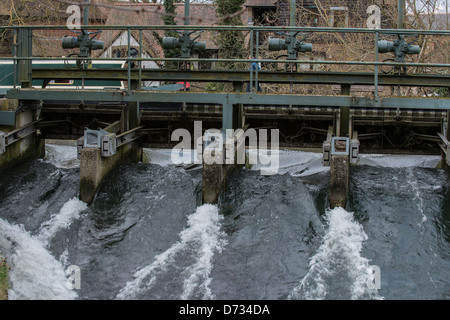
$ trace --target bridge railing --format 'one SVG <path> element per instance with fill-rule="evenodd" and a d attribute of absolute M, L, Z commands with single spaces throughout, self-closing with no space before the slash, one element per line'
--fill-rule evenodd
<path fill-rule="evenodd" d="M 0 30 L 11 30 L 14 34 L 14 41 L 11 57 L 0 57 L 0 61 L 11 60 L 14 66 L 12 73 L 12 87 L 26 86 L 34 80 L 32 62 L 55 61 L 65 61 L 69 63 L 79 63 L 79 69 L 86 71 L 85 79 L 89 79 L 88 63 L 98 61 L 124 62 L 127 73 L 126 80 L 127 90 L 141 89 L 142 80 L 150 80 L 143 75 L 145 62 L 156 62 L 165 70 L 164 65 L 170 62 L 178 64 L 180 72 L 192 72 L 191 66 L 197 63 L 216 64 L 215 70 L 220 69 L 220 65 L 226 66 L 228 62 L 242 65 L 240 80 L 249 82 L 249 91 L 252 92 L 259 87 L 261 73 L 267 71 L 251 67 L 254 63 L 264 66 L 282 65 L 287 66 L 281 70 L 277 69 L 269 70 L 277 73 L 308 72 L 297 67 L 302 65 L 315 66 L 330 66 L 363 67 L 372 77 L 373 93 L 376 100 L 379 96 L 379 77 L 383 75 L 382 68 L 390 68 L 400 76 L 406 68 L 419 68 L 432 70 L 432 74 L 449 74 L 450 67 L 448 56 L 444 56 L 445 62 L 418 62 L 394 59 L 381 61 L 380 56 L 385 52 L 392 55 L 395 49 L 386 48 L 387 43 L 379 40 L 388 37 L 402 39 L 406 37 L 432 37 L 443 39 L 440 43 L 448 45 L 449 30 L 374 29 L 350 28 L 273 27 L 251 26 L 115 26 L 80 26 L 80 31 L 126 32 L 126 46 L 127 56 L 118 58 L 112 57 L 104 57 L 93 56 L 61 56 L 37 54 L 33 54 L 34 32 L 56 32 L 67 31 L 67 35 L 71 35 L 66 26 L 15 26 L 11 27 L 1 26 Z M 193 32 L 202 31 L 209 34 L 209 42 L 214 34 L 225 32 L 243 32 L 245 37 L 247 58 L 204 58 L 196 56 L 168 58 L 161 56 L 143 57 L 146 47 L 144 43 L 144 33 L 177 31 L 184 34 Z M 312 35 L 319 35 L 317 42 L 312 43 L 314 53 L 316 45 L 323 53 L 326 46 L 333 46 L 336 50 L 345 43 L 345 38 L 331 41 L 324 41 L 326 35 L 343 35 L 345 34 L 358 34 L 364 37 L 364 46 L 368 52 L 363 56 L 351 56 L 344 60 L 329 60 L 327 56 L 320 60 L 292 58 L 292 54 L 286 55 L 288 59 L 281 60 L 267 54 L 267 41 L 261 40 L 273 37 L 286 41 L 291 36 L 302 35 L 305 39 Z M 138 53 L 135 57 L 130 54 L 132 47 L 138 47 Z M 287 50 L 287 44 L 278 51 L 282 57 Z M 11 74 L 1 74 L 0 83 Z M 131 44 L 132 36 L 137 38 L 137 44 Z M 131 86 L 137 78 L 137 87 Z M 421 53 L 428 48 L 420 48 Z M 405 40 L 404 45 L 410 45 Z M 53 40 L 58 44 L 59 39 Z"/>

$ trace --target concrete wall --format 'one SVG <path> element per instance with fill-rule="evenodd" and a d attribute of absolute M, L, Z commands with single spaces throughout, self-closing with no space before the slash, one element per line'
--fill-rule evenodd
<path fill-rule="evenodd" d="M 41 158 L 45 157 L 45 141 L 41 137 L 41 135 L 37 132 L 26 137 L 6 147 L 6 151 L 0 155 L 0 172 L 8 169 L 16 165 L 32 159 Z M 14 126 L 0 126 L 0 130 L 4 132 L 10 132 L 18 128 L 20 128 L 34 121 L 36 116 L 34 110 L 19 110 L 19 104 L 17 100 L 2 99 L 0 104 L 1 110 L 10 111 L 16 110 L 16 118 Z"/>

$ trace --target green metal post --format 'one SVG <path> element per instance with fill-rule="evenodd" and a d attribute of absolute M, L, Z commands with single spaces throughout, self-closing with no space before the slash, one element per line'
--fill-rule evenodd
<path fill-rule="evenodd" d="M 255 69 L 255 86 L 257 93 L 258 91 L 259 85 L 258 81 L 258 77 L 259 63 L 257 63 L 257 65 Z M 258 59 L 259 53 L 259 31 L 257 31 L 256 34 L 256 48 L 255 59 Z"/>
<path fill-rule="evenodd" d="M 83 22 L 84 26 L 88 26 L 89 24 L 89 7 L 87 4 L 85 7 L 84 5 L 83 12 Z M 85 3 L 89 4 L 89 0 L 85 0 Z"/>
<path fill-rule="evenodd" d="M 405 0 L 398 0 L 398 16 L 397 25 L 397 29 L 403 29 L 404 27 L 404 14 L 405 4 Z M 401 89 L 400 85 L 397 86 L 398 96 L 402 95 L 401 94 Z"/>
<path fill-rule="evenodd" d="M 19 28 L 17 35 L 17 56 L 20 58 L 28 58 L 32 57 L 32 28 Z M 18 60 L 18 80 L 21 84 L 22 88 L 31 88 L 32 84 L 32 60 L 28 59 L 29 60 Z"/>
<path fill-rule="evenodd" d="M 131 94 L 132 94 L 131 87 L 131 68 L 130 53 L 130 49 L 131 33 L 129 28 L 127 28 L 127 63 L 128 77 L 127 81 L 128 85 L 128 93 Z"/>
<path fill-rule="evenodd" d="M 379 66 L 377 65 L 375 65 L 374 84 L 374 91 L 375 101 L 378 101 L 379 99 L 379 91 L 378 93 L 379 87 L 378 89 L 379 81 L 378 77 L 379 75 Z M 379 60 L 378 46 L 379 34 L 377 31 L 375 34 L 375 61 L 378 62 Z"/>
<path fill-rule="evenodd" d="M 447 125 L 446 129 L 447 133 L 447 137 L 446 137 L 449 142 L 450 140 L 450 110 L 447 110 Z M 450 99 L 450 87 L 447 87 L 448 93 L 447 97 L 448 96 Z"/>
<path fill-rule="evenodd" d="M 13 63 L 13 68 L 14 66 L 13 73 L 13 87 L 15 90 L 17 86 L 18 68 L 18 64 L 17 60 L 14 60 Z M 12 53 L 14 58 L 17 58 L 17 46 L 18 32 L 16 28 L 14 31 L 14 40 L 12 48 Z"/>
<path fill-rule="evenodd" d="M 182 39 L 183 39 L 183 42 L 181 50 L 182 50 L 182 58 L 191 58 L 191 50 L 187 48 L 189 47 L 187 45 L 190 41 L 190 37 L 189 30 L 186 29 L 184 32 Z M 190 0 L 185 0 L 184 11 L 185 9 L 184 18 L 184 25 L 186 26 L 190 25 Z M 191 67 L 189 62 L 185 62 L 187 63 L 184 63 L 186 69 L 190 69 L 190 67 Z"/>
<path fill-rule="evenodd" d="M 404 27 L 404 14 L 405 4 L 405 0 L 398 0 L 398 16 L 397 25 L 397 29 L 403 29 Z"/>
<path fill-rule="evenodd" d="M 348 135 L 349 133 L 349 129 L 350 113 L 349 109 L 351 109 L 347 106 L 344 106 L 340 108 L 340 130 L 339 135 L 340 137 L 344 137 Z M 342 84 L 341 87 L 341 95 L 350 95 L 351 86 L 347 84 Z"/>
<path fill-rule="evenodd" d="M 447 113 L 447 122 L 446 127 L 447 137 L 446 137 L 449 142 L 450 140 L 450 110 L 448 110 Z M 450 91 L 450 88 L 449 89 Z"/>
<path fill-rule="evenodd" d="M 190 0 L 185 0 L 185 7 L 184 5 L 185 13 L 185 19 L 184 24 L 186 25 L 190 25 Z"/>
<path fill-rule="evenodd" d="M 242 128 L 243 124 L 242 122 L 243 110 L 243 104 L 235 104 L 232 111 L 233 123 L 232 128 L 235 129 Z M 235 92 L 239 93 L 243 92 L 243 87 L 244 83 L 242 82 L 233 82 L 233 92 Z"/>
<path fill-rule="evenodd" d="M 227 136 L 227 129 L 233 129 L 233 105 L 230 103 L 225 103 L 224 105 L 223 103 L 222 120 L 222 130 L 223 136 L 226 140 L 227 139 L 232 137 Z"/>
<path fill-rule="evenodd" d="M 290 3 L 290 25 L 291 27 L 295 27 L 296 23 L 296 18 L 295 20 L 296 14 L 296 0 L 291 0 Z"/>
<path fill-rule="evenodd" d="M 252 62 L 250 62 L 250 68 L 249 66 L 250 74 L 249 91 L 249 92 L 253 92 L 253 73 Z M 254 37 L 253 35 L 254 33 L 252 29 L 250 32 L 250 54 L 249 59 L 252 59 L 253 57 L 253 43 Z"/>
<path fill-rule="evenodd" d="M 142 62 L 140 59 L 139 64 L 139 71 L 138 86 L 139 91 L 142 87 Z M 142 56 L 142 29 L 140 29 L 139 32 L 139 57 L 141 60 Z"/>
<path fill-rule="evenodd" d="M 130 28 L 127 28 L 127 48 L 128 52 L 127 56 L 128 60 L 127 59 L 128 65 L 128 94 L 132 96 L 134 90 L 138 89 L 139 83 L 135 80 L 131 80 L 131 59 L 130 61 L 131 55 L 131 32 Z M 128 103 L 128 114 L 127 118 L 128 122 L 128 128 L 133 129 L 139 125 L 139 101 L 133 102 Z"/>

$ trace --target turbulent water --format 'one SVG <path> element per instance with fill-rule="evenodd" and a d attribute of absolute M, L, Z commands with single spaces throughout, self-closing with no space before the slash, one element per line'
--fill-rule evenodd
<path fill-rule="evenodd" d="M 201 167 L 171 166 L 169 151 L 145 150 L 150 162 L 123 166 L 108 176 L 90 207 L 78 200 L 79 163 L 76 159 L 76 148 L 53 145 L 47 145 L 47 159 L 28 162 L 0 175 L 0 255 L 5 256 L 11 268 L 9 299 L 181 299 L 272 300 L 318 299 L 450 299 L 450 183 L 448 171 L 436 168 L 440 157 L 364 155 L 351 171 L 349 202 L 346 210 L 341 208 L 329 209 L 327 203 L 329 171 L 321 166 L 321 154 L 289 151 L 280 152 L 280 171 L 274 175 L 262 175 L 258 166 L 233 172 L 218 205 L 200 205 Z M 77 278 L 71 271 L 75 265 L 78 271 Z M 79 286 L 70 285 L 77 281 Z"/>

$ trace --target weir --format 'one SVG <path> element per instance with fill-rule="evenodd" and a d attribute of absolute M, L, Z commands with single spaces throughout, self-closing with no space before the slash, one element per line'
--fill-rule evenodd
<path fill-rule="evenodd" d="M 417 54 L 418 48 L 407 43 L 405 38 L 420 35 L 431 37 L 449 37 L 450 31 L 389 29 L 323 28 L 297 27 L 292 14 L 290 27 L 244 26 L 190 26 L 188 18 L 183 26 L 82 26 L 80 36 L 63 40 L 65 48 L 80 48 L 80 54 L 72 57 L 33 57 L 33 31 L 65 30 L 65 26 L 0 27 L 15 32 L 18 39 L 13 58 L 0 58 L 11 62 L 10 74 L 3 79 L 2 85 L 9 81 L 0 109 L 0 170 L 5 170 L 23 161 L 44 156 L 44 139 L 77 140 L 80 161 L 80 200 L 91 203 L 103 179 L 113 169 L 124 163 L 141 161 L 142 147 L 173 148 L 178 141 L 171 140 L 172 133 L 181 127 L 194 134 L 194 121 L 202 121 L 203 129 L 220 128 L 223 138 L 221 147 L 217 140 L 209 146 L 203 143 L 202 151 L 214 147 L 214 157 L 221 160 L 211 164 L 203 161 L 202 199 L 204 203 L 216 203 L 232 169 L 241 164 L 222 161 L 230 144 L 236 150 L 239 139 L 235 136 L 227 136 L 227 129 L 273 129 L 279 132 L 281 148 L 312 149 L 323 153 L 323 166 L 330 166 L 330 207 L 346 207 L 351 166 L 357 165 L 359 153 L 441 153 L 445 164 L 450 165 L 449 97 L 442 95 L 438 97 L 402 94 L 400 88 L 405 88 L 409 92 L 418 92 L 423 88 L 448 90 L 450 80 L 448 64 L 407 62 L 404 56 Z M 321 34 L 362 34 L 373 41 L 373 58 L 366 61 L 336 61 L 324 59 L 312 60 L 306 54 L 315 50 L 316 43 L 306 43 L 296 38 L 311 33 Z M 248 59 L 201 58 L 198 54 L 206 48 L 206 44 L 191 38 L 192 33 L 201 32 L 244 32 L 250 44 Z M 161 43 L 169 49 L 181 48 L 182 58 L 143 58 L 143 33 L 168 30 L 179 31 L 180 38 L 165 37 Z M 102 31 L 123 30 L 128 35 L 127 54 L 121 58 L 93 57 L 93 51 L 103 49 L 104 43 L 89 37 Z M 263 57 L 262 39 L 267 39 L 269 51 L 287 51 L 286 60 L 275 59 L 269 54 Z M 223 70 L 212 65 L 226 62 L 241 63 L 243 69 Z M 321 71 L 333 67 L 359 67 L 365 71 Z M 380 61 L 381 54 L 395 53 L 394 61 Z M 145 62 L 160 62 L 160 68 L 143 68 Z M 415 68 L 438 70 L 425 73 L 407 72 Z M 132 47 L 130 34 L 138 35 L 139 45 Z M 332 92 L 308 92 L 314 88 L 331 88 Z M 386 73 L 380 72 L 380 67 L 390 67 L 394 72 Z M 222 85 L 225 89 L 208 91 L 212 85 Z M 396 41 L 379 40 L 381 37 L 397 37 Z M 163 67 L 168 62 L 179 66 L 173 69 Z M 147 86 L 147 82 L 163 82 L 158 86 Z M 100 67 L 100 63 L 112 63 L 107 67 Z M 298 87 L 305 88 L 306 92 L 296 91 Z M 187 1 L 185 11 L 189 15 L 189 6 Z M 296 1 L 291 1 L 292 12 Z M 192 89 L 194 84 L 203 89 Z M 68 86 L 56 86 L 60 82 Z M 190 146 L 196 148 L 196 140 Z"/>

